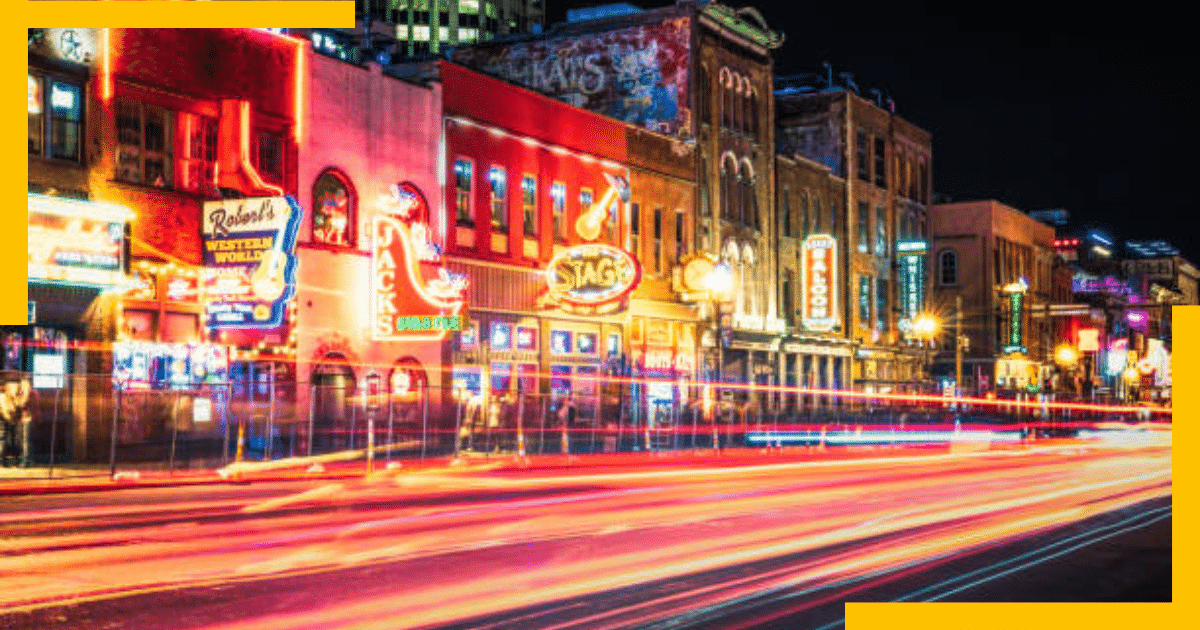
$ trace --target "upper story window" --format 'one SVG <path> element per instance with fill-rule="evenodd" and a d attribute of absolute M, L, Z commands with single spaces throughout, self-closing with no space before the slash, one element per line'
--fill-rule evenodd
<path fill-rule="evenodd" d="M 29 150 L 31 155 L 76 161 L 81 159 L 82 104 L 83 93 L 81 85 L 60 79 L 30 73 L 28 78 Z"/>
<path fill-rule="evenodd" d="M 353 246 L 356 214 L 356 197 L 348 178 L 338 170 L 326 170 L 313 183 L 313 200 L 312 239 L 314 243 L 343 246 Z"/>
<path fill-rule="evenodd" d="M 809 198 L 807 192 L 803 192 L 801 196 L 801 213 L 802 221 L 801 230 L 802 230 L 800 237 L 807 237 L 811 232 L 810 215 Z"/>
<path fill-rule="evenodd" d="M 655 208 L 653 216 L 653 226 L 654 248 L 653 255 L 654 271 L 658 272 L 662 270 L 661 258 L 662 256 L 662 238 L 663 208 Z"/>
<path fill-rule="evenodd" d="M 640 227 L 641 216 L 640 215 L 640 204 L 636 202 L 630 204 L 630 228 L 631 246 L 632 252 L 637 258 L 641 258 Z"/>
<path fill-rule="evenodd" d="M 822 217 L 822 210 L 819 197 L 814 195 L 812 198 L 812 231 L 815 233 L 821 233 Z"/>
<path fill-rule="evenodd" d="M 194 114 L 180 113 L 179 117 L 185 141 L 178 171 L 180 187 L 189 190 L 202 190 L 214 182 L 216 174 L 218 122 L 215 118 Z M 281 179 L 281 172 L 276 180 Z"/>
<path fill-rule="evenodd" d="M 264 180 L 269 183 L 281 183 L 283 179 L 284 167 L 284 135 L 279 132 L 263 130 L 257 130 L 254 135 L 254 140 L 252 148 L 252 163 Z M 213 145 L 215 146 L 215 133 Z"/>
<path fill-rule="evenodd" d="M 507 185 L 505 169 L 493 166 L 488 173 L 488 177 L 490 188 L 491 224 L 493 231 L 506 232 L 508 228 L 508 216 L 506 204 L 506 191 Z"/>
<path fill-rule="evenodd" d="M 554 182 L 551 187 L 552 208 L 553 212 L 554 232 L 555 239 L 560 242 L 565 242 L 567 239 L 566 210 L 565 206 L 566 190 L 565 185 L 561 182 Z"/>
<path fill-rule="evenodd" d="M 856 174 L 859 180 L 870 181 L 869 146 L 869 140 L 866 131 L 858 131 L 856 135 Z"/>
<path fill-rule="evenodd" d="M 534 237 L 537 233 L 537 208 L 536 204 L 537 194 L 537 187 L 536 178 L 531 175 L 524 175 L 522 183 L 523 232 L 526 237 Z"/>
<path fill-rule="evenodd" d="M 875 253 L 882 256 L 888 254 L 887 225 L 886 208 L 883 206 L 877 206 L 876 210 L 875 225 L 876 230 L 875 247 Z"/>
<path fill-rule="evenodd" d="M 173 112 L 135 101 L 119 100 L 116 107 L 117 147 L 116 180 L 166 188 L 173 186 L 173 139 L 174 117 Z"/>
<path fill-rule="evenodd" d="M 476 218 L 471 201 L 473 166 L 470 161 L 460 159 L 455 162 L 454 170 L 456 197 L 456 225 L 466 227 L 474 227 Z"/>
<path fill-rule="evenodd" d="M 874 181 L 876 186 L 880 188 L 887 188 L 886 171 L 886 142 L 884 138 L 880 137 L 875 137 L 874 142 Z"/>
<path fill-rule="evenodd" d="M 953 250 L 946 249 L 940 252 L 938 256 L 938 277 L 939 285 L 948 286 L 952 286 L 957 284 L 958 277 L 957 268 L 957 253 Z"/>
<path fill-rule="evenodd" d="M 857 232 L 858 234 L 857 251 L 860 253 L 870 253 L 870 235 L 869 226 L 870 216 L 868 203 L 861 200 L 858 204 L 858 210 L 856 218 L 858 228 Z"/>
<path fill-rule="evenodd" d="M 788 188 L 784 187 L 781 192 L 781 230 L 784 237 L 792 237 L 792 221 L 790 213 L 790 192 Z"/>
<path fill-rule="evenodd" d="M 676 260 L 681 260 L 687 252 L 687 240 L 685 236 L 685 218 L 683 209 L 677 209 L 675 215 L 675 231 L 674 235 L 676 248 Z"/>

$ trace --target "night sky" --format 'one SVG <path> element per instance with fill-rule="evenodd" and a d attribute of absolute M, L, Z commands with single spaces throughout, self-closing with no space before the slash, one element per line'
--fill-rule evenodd
<path fill-rule="evenodd" d="M 726 4 L 758 7 L 772 28 L 786 33 L 785 45 L 775 56 L 776 76 L 821 70 L 820 61 L 832 62 L 835 72 L 850 71 L 862 91 L 875 87 L 894 98 L 897 114 L 932 132 L 934 140 L 934 191 L 958 200 L 993 198 L 1023 211 L 1063 207 L 1070 212 L 1073 228 L 1098 226 L 1119 240 L 1163 239 L 1172 243 L 1193 260 L 1200 261 L 1200 244 L 1192 244 L 1193 202 L 1184 187 L 1195 180 L 1197 136 L 1194 68 L 1186 61 L 1196 56 L 1188 44 L 1195 38 L 1180 15 L 1153 9 L 1148 16 L 1130 8 L 1108 11 L 1103 4 L 1079 4 L 1080 11 L 1068 12 L 1051 2 L 960 3 L 763 0 L 745 3 L 733 0 Z M 604 1 L 548 0 L 547 25 L 565 19 L 566 8 L 608 4 Z M 647 8 L 669 5 L 670 0 L 627 2 Z"/>

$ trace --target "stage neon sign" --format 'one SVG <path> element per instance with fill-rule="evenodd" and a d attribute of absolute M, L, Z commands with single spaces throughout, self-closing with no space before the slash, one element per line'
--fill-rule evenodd
<path fill-rule="evenodd" d="M 641 267 L 630 254 L 614 246 L 601 243 L 592 243 L 573 246 L 565 249 L 551 259 L 547 271 L 547 282 L 551 295 L 561 302 L 582 306 L 597 306 L 614 302 L 621 299 L 635 288 L 641 277 Z"/>

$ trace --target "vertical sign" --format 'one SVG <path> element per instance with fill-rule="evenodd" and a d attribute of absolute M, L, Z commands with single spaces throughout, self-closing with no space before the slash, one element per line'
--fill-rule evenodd
<path fill-rule="evenodd" d="M 1026 351 L 1022 344 L 1023 339 L 1022 318 L 1022 312 L 1024 291 L 1013 291 L 1009 293 L 1010 307 L 1010 333 L 1008 341 L 1008 345 L 1004 348 L 1004 353 L 1025 353 Z"/>
<path fill-rule="evenodd" d="M 924 309 L 925 293 L 925 265 L 926 245 L 925 241 L 898 241 L 897 246 L 897 254 L 899 258 L 899 273 L 901 318 L 910 323 L 916 319 Z"/>
<path fill-rule="evenodd" d="M 805 239 L 802 248 L 802 273 L 803 285 L 802 322 L 805 329 L 813 331 L 829 331 L 834 329 L 837 323 L 836 266 L 836 239 L 828 235 L 811 235 Z"/>
<path fill-rule="evenodd" d="M 203 228 L 205 275 L 205 289 L 207 296 L 207 327 L 211 329 L 251 329 L 274 328 L 281 326 L 286 305 L 294 293 L 296 264 L 294 252 L 302 211 L 291 196 L 229 200 L 204 203 Z"/>

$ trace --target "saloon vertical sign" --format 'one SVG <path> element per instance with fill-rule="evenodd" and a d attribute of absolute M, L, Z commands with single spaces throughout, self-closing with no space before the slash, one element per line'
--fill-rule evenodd
<path fill-rule="evenodd" d="M 274 328 L 281 325 L 286 304 L 294 293 L 296 264 L 294 252 L 302 211 L 292 197 L 268 197 L 230 200 L 204 203 L 203 228 L 205 275 L 205 292 L 207 296 L 207 327 L 211 329 L 253 329 Z"/>
<path fill-rule="evenodd" d="M 802 270 L 803 285 L 802 320 L 805 329 L 813 331 L 829 331 L 835 329 L 837 322 L 836 269 L 836 239 L 828 235 L 811 235 L 803 241 Z"/>

